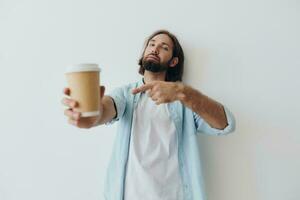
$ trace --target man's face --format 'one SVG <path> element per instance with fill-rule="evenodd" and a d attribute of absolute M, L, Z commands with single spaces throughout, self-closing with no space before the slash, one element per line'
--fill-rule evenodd
<path fill-rule="evenodd" d="M 145 49 L 145 51 L 143 57 L 143 65 L 147 71 L 148 70 L 155 72 L 166 71 L 166 70 L 170 65 L 170 64 L 172 57 L 173 47 L 173 43 L 169 36 L 165 34 L 159 34 L 150 39 Z"/>

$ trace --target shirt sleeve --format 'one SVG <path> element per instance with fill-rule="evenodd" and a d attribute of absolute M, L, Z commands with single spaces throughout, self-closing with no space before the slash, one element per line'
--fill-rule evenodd
<path fill-rule="evenodd" d="M 126 105 L 125 87 L 120 87 L 115 89 L 110 93 L 106 96 L 110 96 L 112 98 L 116 111 L 116 116 L 110 121 L 104 124 L 108 125 L 112 124 L 120 119 L 123 115 L 125 111 Z"/>
<path fill-rule="evenodd" d="M 217 129 L 212 127 L 201 117 L 197 114 L 198 113 L 193 112 L 194 120 L 197 132 L 200 133 L 202 133 L 208 135 L 215 135 L 219 136 L 222 135 L 226 135 L 234 131 L 235 129 L 235 119 L 233 115 L 225 105 L 224 107 L 223 105 L 226 116 L 228 125 L 223 129 Z"/>

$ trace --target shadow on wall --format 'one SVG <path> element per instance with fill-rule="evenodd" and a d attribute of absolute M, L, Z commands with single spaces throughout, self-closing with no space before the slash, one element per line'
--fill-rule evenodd
<path fill-rule="evenodd" d="M 185 60 L 183 77 L 183 81 L 187 84 L 197 88 L 197 86 L 201 85 L 202 82 L 205 81 L 205 75 L 204 77 L 205 71 L 205 66 L 207 65 L 209 58 L 209 49 L 205 48 L 198 48 L 191 46 L 185 45 L 184 48 Z"/>
<path fill-rule="evenodd" d="M 220 199 L 242 199 L 246 200 L 255 199 L 289 199 L 293 200 L 299 199 L 297 183 L 299 182 L 298 177 L 294 175 L 298 170 L 300 166 L 299 159 L 296 159 L 299 151 L 297 147 L 298 142 L 296 138 L 287 137 L 287 130 L 270 124 L 263 124 L 253 117 L 235 115 L 239 120 L 239 128 L 234 132 L 226 136 L 200 136 L 198 140 L 200 144 L 200 154 L 202 163 L 204 178 L 209 199 L 215 200 Z"/>
<path fill-rule="evenodd" d="M 243 197 L 258 199 L 258 192 L 255 167 L 253 155 L 249 149 L 254 148 L 255 140 L 259 137 L 253 136 L 256 130 L 246 127 L 250 125 L 247 116 L 239 116 L 238 113 L 233 112 L 238 123 L 235 132 L 225 136 L 208 136 L 200 134 L 198 138 L 202 169 L 205 184 L 205 188 L 208 199 L 246 199 Z M 184 45 L 185 61 L 185 67 L 184 71 L 183 82 L 205 93 L 205 90 L 215 77 L 210 77 L 212 74 L 209 68 L 213 62 L 212 59 L 219 59 L 211 57 L 219 55 L 213 55 L 214 51 L 208 48 L 200 48 L 190 45 Z M 248 132 L 243 132 L 243 137 L 239 132 L 239 126 L 243 126 Z M 241 125 L 241 118 L 245 119 Z M 210 91 L 214 87 L 209 87 Z M 233 60 L 234 63 L 239 61 Z M 230 106 L 229 110 L 233 110 Z M 253 127 L 256 127 L 254 122 Z M 227 102 L 220 102 L 225 104 Z M 212 93 L 213 91 L 207 92 Z"/>
<path fill-rule="evenodd" d="M 208 199 L 246 199 L 259 199 L 257 195 L 258 188 L 256 177 L 254 154 L 250 151 L 253 145 L 254 144 L 246 141 L 244 135 L 250 135 L 253 133 L 247 132 L 240 133 L 238 126 L 234 132 L 224 136 L 213 136 L 199 135 L 198 140 L 200 146 L 199 151 L 200 151 L 202 170 Z"/>

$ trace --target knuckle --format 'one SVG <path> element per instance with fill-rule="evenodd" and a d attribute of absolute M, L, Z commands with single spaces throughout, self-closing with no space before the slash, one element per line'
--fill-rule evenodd
<path fill-rule="evenodd" d="M 66 105 L 66 98 L 63 98 L 61 101 L 62 104 L 65 105 Z"/>
<path fill-rule="evenodd" d="M 65 98 L 65 105 L 70 106 L 68 107 L 72 107 L 72 100 Z"/>
<path fill-rule="evenodd" d="M 67 117 L 68 113 L 68 109 L 67 109 L 65 110 L 64 111 L 64 115 L 66 115 Z"/>
<path fill-rule="evenodd" d="M 80 116 L 79 117 L 79 113 L 72 112 L 74 113 L 72 115 L 73 119 L 78 120 L 79 120 Z"/>
<path fill-rule="evenodd" d="M 71 103 L 71 107 L 76 107 L 77 103 L 76 101 L 72 100 L 71 101 L 70 105 Z"/>
<path fill-rule="evenodd" d="M 64 112 L 65 115 L 69 117 L 72 115 L 72 111 L 70 109 L 66 109 Z"/>
<path fill-rule="evenodd" d="M 74 101 L 75 100 L 67 99 L 66 100 L 66 105 L 72 108 L 73 108 L 75 104 Z"/>
<path fill-rule="evenodd" d="M 69 118 L 68 122 L 72 125 L 76 126 L 77 128 L 78 126 L 78 121 L 74 120 L 70 118 Z"/>
<path fill-rule="evenodd" d="M 68 121 L 69 124 L 73 125 L 73 123 L 72 119 L 69 118 Z"/>

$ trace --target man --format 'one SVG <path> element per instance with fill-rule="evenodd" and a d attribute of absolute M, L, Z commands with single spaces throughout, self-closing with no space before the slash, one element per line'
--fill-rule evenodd
<path fill-rule="evenodd" d="M 193 88 L 182 83 L 184 56 L 182 49 L 176 37 L 168 31 L 161 30 L 152 34 L 146 42 L 145 49 L 139 62 L 140 68 L 138 72 L 144 76 L 141 81 L 123 86 L 114 90 L 111 94 L 104 96 L 105 87 L 101 86 L 102 103 L 100 107 L 101 114 L 99 117 L 81 118 L 79 113 L 74 112 L 73 109 L 78 103 L 71 99 L 63 99 L 63 104 L 69 107 L 64 113 L 69 119 L 69 123 L 81 128 L 89 128 L 103 124 L 109 124 L 119 120 L 119 126 L 110 163 L 108 168 L 105 189 L 105 198 L 109 200 L 200 200 L 206 199 L 198 149 L 197 132 L 212 135 L 224 135 L 234 131 L 235 127 L 234 117 L 227 108 Z M 67 95 L 71 92 L 66 87 L 63 92 Z"/>

